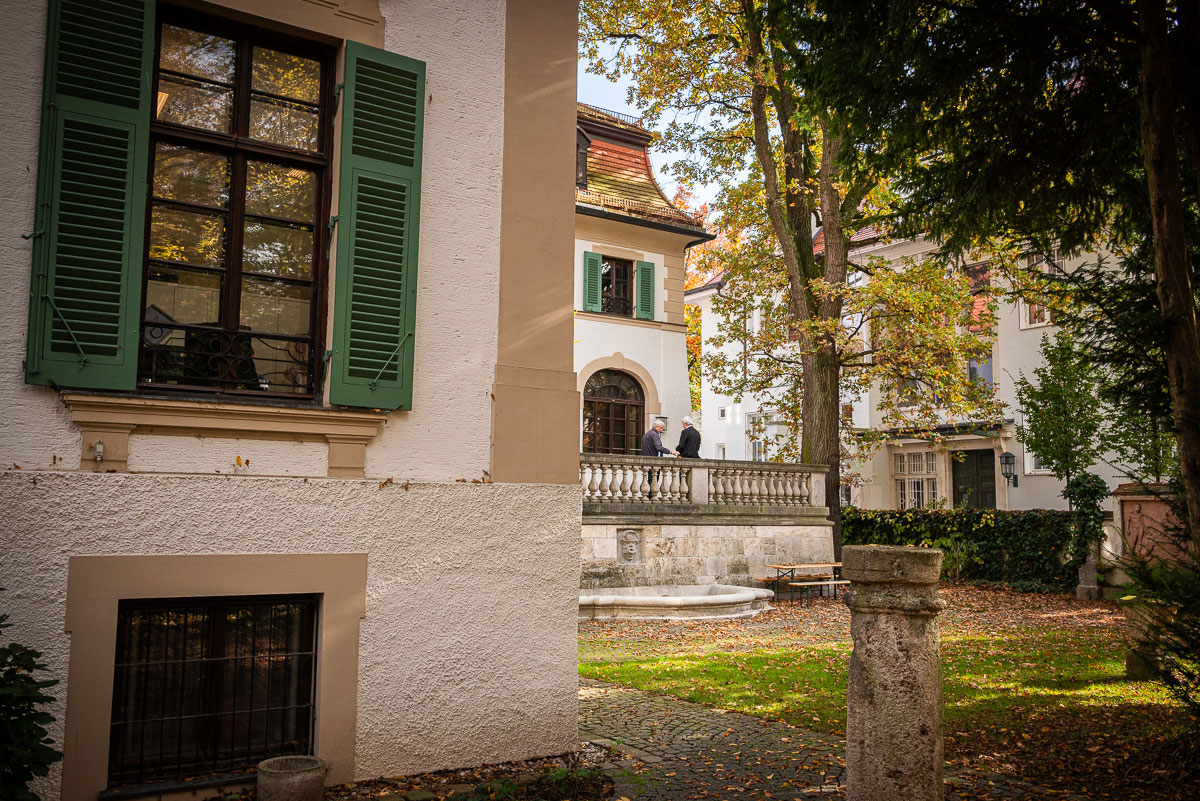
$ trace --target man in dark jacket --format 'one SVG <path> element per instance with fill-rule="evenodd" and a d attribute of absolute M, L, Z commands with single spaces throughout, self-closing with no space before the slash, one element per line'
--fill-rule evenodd
<path fill-rule="evenodd" d="M 665 428 L 665 423 L 661 420 L 656 420 L 652 427 L 642 438 L 641 455 L 648 456 L 671 455 L 671 451 L 663 446 L 661 438 L 661 434 Z"/>
<path fill-rule="evenodd" d="M 683 417 L 681 422 L 683 427 L 677 447 L 675 452 L 677 456 L 684 458 L 699 458 L 699 454 L 701 438 L 699 432 L 694 428 L 690 417 Z"/>

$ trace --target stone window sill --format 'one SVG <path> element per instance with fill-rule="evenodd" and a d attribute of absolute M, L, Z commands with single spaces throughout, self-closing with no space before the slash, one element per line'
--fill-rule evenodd
<path fill-rule="evenodd" d="M 64 393 L 62 397 L 71 413 L 72 421 L 82 432 L 81 469 L 103 472 L 127 471 L 128 441 L 130 433 L 190 436 L 199 435 L 254 439 L 278 439 L 328 442 L 328 475 L 332 477 L 363 477 L 367 443 L 381 431 L 386 421 L 385 414 L 331 409 L 255 405 L 188 400 Z M 102 459 L 96 460 L 96 442 L 102 442 Z"/>

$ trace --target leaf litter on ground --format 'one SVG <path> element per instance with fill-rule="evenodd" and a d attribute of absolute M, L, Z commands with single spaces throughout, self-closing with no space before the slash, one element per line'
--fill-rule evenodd
<path fill-rule="evenodd" d="M 1046 787 L 1050 793 L 1139 801 L 1177 801 L 1200 798 L 1200 782 L 1182 772 L 1183 755 L 1198 746 L 1185 736 L 1189 715 L 1159 684 L 1126 681 L 1123 674 L 1126 647 L 1125 618 L 1114 602 L 1080 600 L 1068 595 L 1018 592 L 994 588 L 944 585 L 940 591 L 949 607 L 939 619 L 946 704 L 945 756 L 950 764 L 977 771 L 998 773 Z M 822 599 L 811 604 L 785 601 L 753 619 L 717 622 L 584 622 L 579 627 L 580 675 L 613 682 L 830 733 L 843 733 L 847 663 L 850 650 L 850 612 L 840 600 Z M 956 786 L 957 797 L 972 798 L 970 786 Z"/>

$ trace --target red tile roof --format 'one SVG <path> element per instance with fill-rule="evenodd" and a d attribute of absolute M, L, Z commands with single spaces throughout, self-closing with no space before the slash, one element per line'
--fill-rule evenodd
<path fill-rule="evenodd" d="M 652 134 L 629 118 L 580 103 L 577 107 L 579 120 L 594 123 L 586 129 L 593 134 L 587 157 L 587 189 L 576 189 L 576 202 L 608 209 L 632 216 L 651 219 L 703 231 L 703 224 L 691 215 L 677 208 L 667 199 L 654 177 L 647 149 Z M 605 129 L 610 129 L 622 142 L 608 141 L 604 138 Z M 644 136 L 646 144 L 640 146 L 629 142 L 630 134 L 638 141 Z"/>
<path fill-rule="evenodd" d="M 874 226 L 864 226 L 854 232 L 849 242 L 850 246 L 864 244 L 879 238 L 883 232 L 881 228 Z M 821 228 L 814 239 L 814 245 L 813 254 L 819 256 L 825 253 L 824 228 Z"/>

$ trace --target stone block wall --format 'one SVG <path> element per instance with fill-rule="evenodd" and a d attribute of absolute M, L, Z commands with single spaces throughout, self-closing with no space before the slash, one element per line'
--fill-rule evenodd
<path fill-rule="evenodd" d="M 834 559 L 830 524 L 780 525 L 748 524 L 723 525 L 709 524 L 587 524 L 582 525 L 582 560 L 581 589 L 634 586 L 700 584 L 717 583 L 751 586 L 754 578 L 775 575 L 767 564 L 822 562 Z"/>

